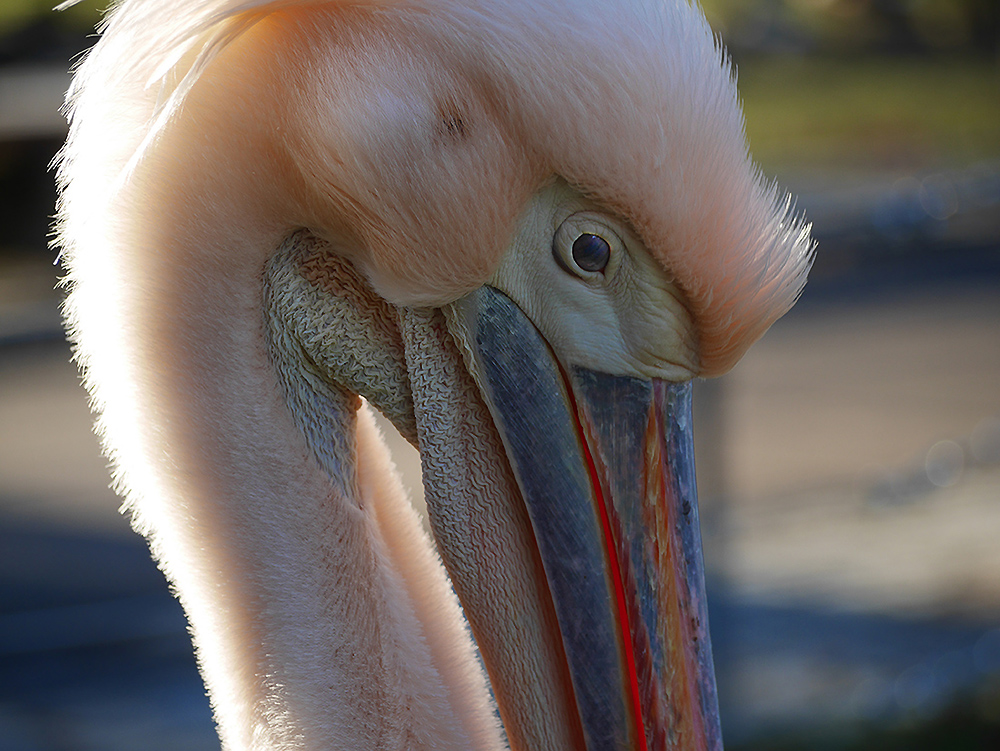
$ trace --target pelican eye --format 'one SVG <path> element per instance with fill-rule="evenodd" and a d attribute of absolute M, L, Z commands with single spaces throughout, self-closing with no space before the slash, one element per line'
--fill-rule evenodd
<path fill-rule="evenodd" d="M 605 215 L 592 211 L 581 211 L 567 216 L 557 228 L 553 237 L 552 252 L 557 263 L 566 272 L 590 284 L 602 286 L 609 284 L 616 274 L 626 250 L 615 221 Z"/>
<path fill-rule="evenodd" d="M 585 271 L 592 272 L 601 272 L 607 267 L 611 253 L 610 243 L 601 236 L 590 233 L 583 233 L 576 238 L 572 246 L 572 257 L 576 264 Z"/>

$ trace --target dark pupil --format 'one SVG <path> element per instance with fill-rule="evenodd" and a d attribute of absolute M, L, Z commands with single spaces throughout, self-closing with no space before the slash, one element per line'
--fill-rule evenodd
<path fill-rule="evenodd" d="M 610 247 L 607 241 L 597 235 L 586 233 L 580 235 L 574 242 L 572 248 L 573 259 L 580 268 L 586 271 L 595 272 L 603 271 L 608 263 L 610 255 Z"/>

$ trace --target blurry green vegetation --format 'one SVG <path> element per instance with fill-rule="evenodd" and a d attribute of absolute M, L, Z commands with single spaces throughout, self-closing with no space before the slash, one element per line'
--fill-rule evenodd
<path fill-rule="evenodd" d="M 33 24 L 42 23 L 56 24 L 65 28 L 79 31 L 86 33 L 92 30 L 100 19 L 105 2 L 98 3 L 91 0 L 86 0 L 56 13 L 52 9 L 60 0 L 0 0 L 0 36 L 15 33 Z"/>
<path fill-rule="evenodd" d="M 701 0 L 714 27 L 721 32 L 737 63 L 751 149 L 766 171 L 784 168 L 865 170 L 936 169 L 1000 157 L 1000 0 Z"/>
<path fill-rule="evenodd" d="M 932 168 L 952 166 L 980 160 L 1000 158 L 1000 66 L 989 59 L 882 58 L 853 60 L 845 58 L 778 56 L 750 58 L 738 67 L 740 89 L 744 100 L 751 151 L 766 169 L 789 166 L 813 168 L 890 170 L 900 167 Z"/>
<path fill-rule="evenodd" d="M 1000 4 L 995 0 L 701 0 L 713 25 L 735 46 L 790 48 L 806 51 L 880 50 L 884 51 L 957 50 L 975 50 L 996 53 L 1000 47 Z"/>
<path fill-rule="evenodd" d="M 59 0 L 0 0 L 0 65 L 45 64 L 55 65 L 72 60 L 93 43 L 95 25 L 101 20 L 101 10 L 110 0 L 85 0 L 58 12 L 53 9 Z"/>

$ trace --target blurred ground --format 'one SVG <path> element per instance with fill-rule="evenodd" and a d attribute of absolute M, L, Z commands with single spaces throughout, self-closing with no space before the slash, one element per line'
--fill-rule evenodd
<path fill-rule="evenodd" d="M 888 612 L 957 613 L 1000 621 L 1000 393 L 1000 289 L 930 289 L 919 295 L 868 301 L 860 305 L 793 314 L 777 324 L 725 380 L 728 485 L 731 490 L 728 577 L 740 591 L 757 596 L 783 596 Z"/>

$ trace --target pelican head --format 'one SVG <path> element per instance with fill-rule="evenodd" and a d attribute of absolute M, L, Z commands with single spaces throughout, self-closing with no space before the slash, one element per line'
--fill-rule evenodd
<path fill-rule="evenodd" d="M 749 159 L 733 72 L 698 7 L 684 0 L 124 0 L 110 12 L 100 41 L 81 65 L 69 97 L 70 137 L 61 157 L 59 233 L 71 291 L 65 313 L 124 502 L 185 607 L 225 749 L 482 748 L 553 749 L 722 749 L 704 593 L 691 442 L 690 382 L 726 372 L 801 292 L 811 258 L 810 233 Z M 370 413 L 377 408 L 420 450 L 433 546 L 406 502 Z"/>

